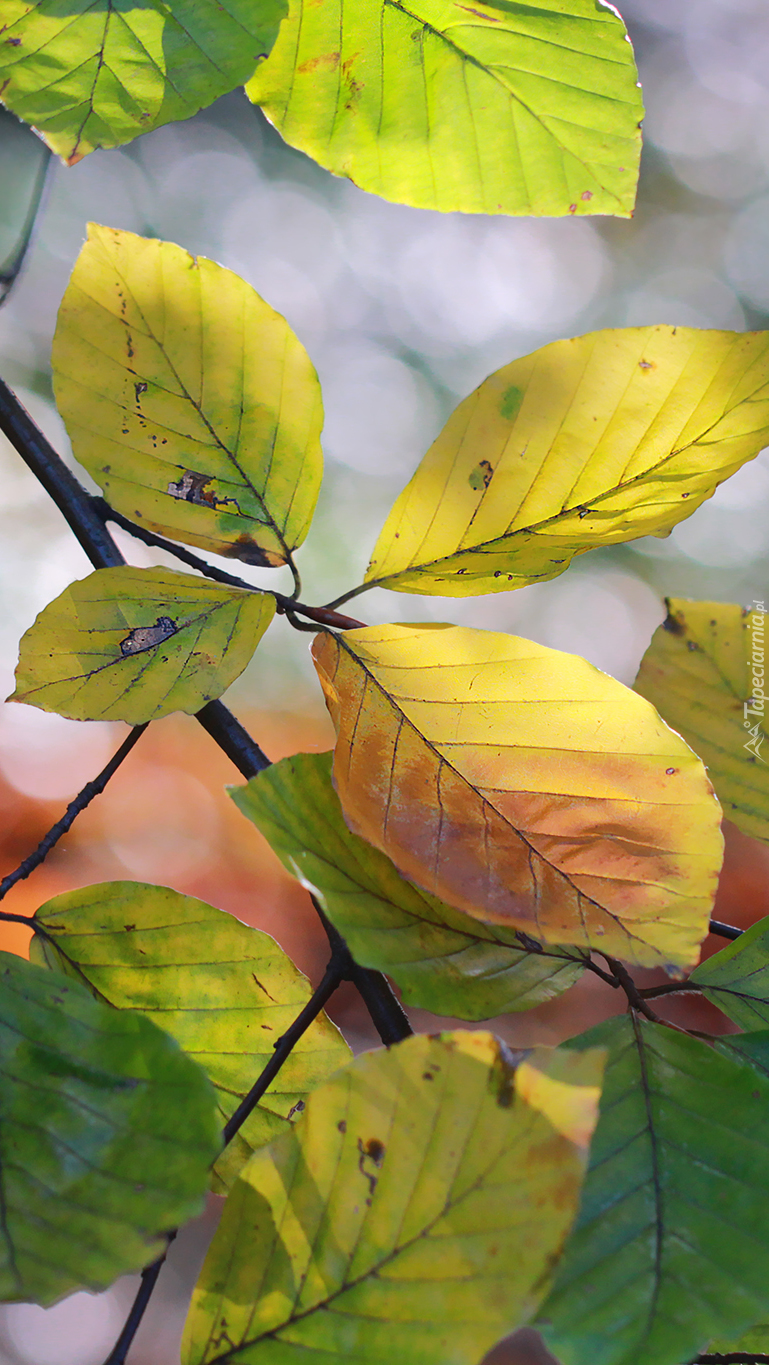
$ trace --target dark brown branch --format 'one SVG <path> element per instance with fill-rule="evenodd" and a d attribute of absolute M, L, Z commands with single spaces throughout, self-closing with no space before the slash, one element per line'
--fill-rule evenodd
<path fill-rule="evenodd" d="M 172 1242 L 178 1233 L 173 1230 L 168 1236 L 168 1243 L 166 1249 L 158 1259 L 142 1271 L 139 1288 L 123 1328 L 104 1365 L 124 1365 L 126 1358 L 142 1320 Z"/>
<path fill-rule="evenodd" d="M 736 940 L 741 936 L 744 930 L 735 927 L 716 920 L 711 918 L 709 925 L 709 932 L 714 935 L 722 937 L 731 940 Z"/>
<path fill-rule="evenodd" d="M 109 781 L 131 751 L 148 726 L 144 724 L 132 729 L 118 749 L 96 778 L 86 784 L 78 794 L 69 804 L 63 816 L 53 825 L 40 842 L 36 850 L 23 860 L 21 864 L 0 881 L 0 901 L 19 882 L 25 879 L 42 863 L 58 841 L 70 828 L 79 814 L 86 808 L 95 797 L 103 792 Z"/>
<path fill-rule="evenodd" d="M 623 964 L 605 954 L 602 954 L 616 980 L 623 990 L 631 1007 L 649 1019 L 654 1022 L 661 1022 L 659 1016 L 655 1014 L 646 1003 L 636 984 Z"/>

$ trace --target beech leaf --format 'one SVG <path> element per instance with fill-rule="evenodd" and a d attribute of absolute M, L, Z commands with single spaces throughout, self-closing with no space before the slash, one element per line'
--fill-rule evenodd
<path fill-rule="evenodd" d="M 135 726 L 178 710 L 193 714 L 209 701 L 220 696 L 248 664 L 275 611 L 275 599 L 270 595 L 224 586 L 166 569 L 141 569 L 126 565 L 96 571 L 73 584 L 43 610 L 22 638 L 14 692 L 9 700 L 26 703 L 76 719 L 123 720 Z"/>
<path fill-rule="evenodd" d="M 571 1054 L 539 1047 L 521 1059 L 487 1032 L 459 1032 L 411 1037 L 389 1049 L 364 1054 L 310 1096 L 305 1113 L 291 1131 L 251 1159 L 233 1186 L 193 1297 L 182 1349 L 184 1365 L 293 1365 L 309 1356 L 363 1365 L 440 1361 L 442 1365 L 475 1365 L 497 1339 L 530 1317 L 541 1299 L 577 1207 L 586 1151 L 595 1121 L 603 1053 Z"/>
<path fill-rule="evenodd" d="M 669 724 L 678 730 L 704 761 L 727 817 L 745 833 L 769 843 L 769 721 L 766 710 L 766 653 L 767 615 L 758 603 L 753 610 L 727 603 L 667 599 L 668 618 L 656 632 L 643 659 L 633 688 L 652 702 Z"/>
<path fill-rule="evenodd" d="M 118 511 L 153 531 L 256 566 L 280 566 L 303 540 L 310 525 L 322 477 L 322 456 L 319 440 L 323 417 L 319 381 L 307 353 L 287 324 L 240 276 L 202 257 L 196 259 L 177 245 L 91 224 L 61 306 L 52 350 L 56 398 L 76 455 Z"/>
<path fill-rule="evenodd" d="M 661 326 L 606 330 L 551 344 L 495 372 L 455 410 L 388 516 L 366 574 L 366 583 L 408 592 L 460 596 L 506 590 L 558 576 L 578 553 L 652 534 L 663 535 L 710 497 L 720 483 L 769 443 L 769 332 L 736 333 Z"/>
<path fill-rule="evenodd" d="M 32 940 L 31 957 L 85 981 L 93 992 L 121 1010 L 137 1010 L 173 1036 L 184 1051 L 200 1063 L 214 1084 L 221 1127 L 226 1123 L 274 1053 L 274 1045 L 311 997 L 310 984 L 270 935 L 250 927 L 225 912 L 168 888 L 130 882 L 112 882 L 80 889 L 51 899 L 37 911 L 32 924 L 44 931 Z M 336 1028 L 323 1012 L 302 1036 L 265 1095 L 216 1163 L 214 1189 L 225 1189 L 252 1152 L 284 1130 L 295 1112 L 299 1112 L 308 1092 L 349 1059 L 349 1049 Z"/>
<path fill-rule="evenodd" d="M 260 57 L 270 50 L 286 8 L 284 0 L 228 0 L 212 5 L 206 0 L 143 0 L 129 5 L 76 0 L 3 0 L 0 22 L 0 89 L 4 103 L 20 118 L 34 125 L 48 144 L 70 166 L 98 147 L 113 148 L 170 121 L 187 118 L 249 79 Z"/>
<path fill-rule="evenodd" d="M 483 924 L 415 886 L 400 875 L 390 859 L 348 829 L 331 780 L 331 754 L 299 754 L 275 763 L 244 786 L 229 790 L 240 811 L 255 823 L 287 868 L 320 901 L 326 914 L 345 939 L 357 963 L 390 974 L 401 989 L 405 1003 L 447 1016 L 470 1020 L 487 1019 L 505 1012 L 530 1008 L 569 989 L 584 971 L 585 957 L 577 950 L 544 950 L 537 942 L 501 925 Z"/>
<path fill-rule="evenodd" d="M 389 856 L 404 876 L 477 919 L 523 930 L 546 944 L 570 944 L 607 953 L 640 966 L 662 965 L 672 971 L 693 966 L 707 929 L 722 856 L 719 808 L 701 761 L 641 697 L 581 659 L 517 637 L 449 625 L 386 625 L 318 635 L 312 652 L 338 736 L 332 773 L 348 826 Z"/>
<path fill-rule="evenodd" d="M 664 1025 L 616 1017 L 572 1041 L 576 1047 L 607 1046 L 609 1051 L 603 1097 L 578 1222 L 564 1254 L 553 1293 L 542 1308 L 538 1325 L 561 1365 L 679 1365 L 694 1358 L 712 1336 L 735 1335 L 765 1317 L 769 1303 L 769 1081 L 739 1056 L 721 1054 L 702 1041 Z"/>
<path fill-rule="evenodd" d="M 259 65 L 246 90 L 287 140 L 330 170 L 383 197 L 422 208 L 479 213 L 565 215 L 601 213 L 629 217 L 635 200 L 643 109 L 632 49 L 623 22 L 613 7 L 590 0 L 560 0 L 556 6 L 540 0 L 490 0 L 468 5 L 456 0 L 384 0 L 374 13 L 364 0 L 293 0 L 269 60 Z"/>
<path fill-rule="evenodd" d="M 762 1024 L 769 1025 L 769 917 L 754 924 L 737 939 L 699 965 L 690 978 L 709 999 L 742 1029 L 754 1029 Z"/>
<path fill-rule="evenodd" d="M 111 1009 L 77 982 L 4 952 L 0 954 L 0 1033 L 2 1216 L 0 1223 L 0 1300 L 33 1301 L 46 1305 L 79 1288 L 103 1290 L 122 1274 L 139 1270 L 165 1250 L 167 1231 L 202 1211 L 209 1167 L 221 1142 L 211 1087 L 203 1071 L 163 1032 L 141 1016 Z"/>

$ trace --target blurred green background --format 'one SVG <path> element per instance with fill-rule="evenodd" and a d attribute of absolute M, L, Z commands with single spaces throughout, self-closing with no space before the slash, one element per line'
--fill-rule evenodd
<path fill-rule="evenodd" d="M 180 243 L 241 273 L 292 324 L 319 370 L 325 398 L 327 474 L 314 526 L 298 557 L 307 602 L 322 602 L 359 582 L 379 528 L 393 500 L 455 404 L 493 369 L 554 339 L 602 327 L 664 323 L 743 330 L 769 326 L 769 11 L 765 0 L 631 0 L 620 6 L 636 48 L 646 100 L 645 150 L 635 219 L 523 220 L 434 214 L 385 203 L 328 174 L 286 146 L 242 94 L 231 95 L 190 121 L 160 129 L 121 151 L 95 153 L 72 169 L 50 164 L 44 205 L 24 271 L 0 313 L 0 369 L 63 454 L 69 448 L 51 399 L 50 350 L 57 309 L 89 219 Z M 763 453 L 666 539 L 649 539 L 582 557 L 558 580 L 516 592 L 458 601 L 375 591 L 357 600 L 354 611 L 369 620 L 443 620 L 515 632 L 582 655 L 629 683 L 669 594 L 748 602 L 766 597 L 769 580 L 769 458 Z M 56 511 L 0 436 L 3 511 L 0 536 L 0 685 L 10 692 L 19 638 L 48 600 L 91 568 Z M 136 875 L 206 894 L 200 880 L 214 859 L 215 806 L 200 777 L 183 770 L 157 761 L 157 811 L 187 812 L 161 849 L 118 803 L 99 837 L 113 849 L 104 875 Z M 9 800 L 60 801 L 78 789 L 115 748 L 121 728 L 79 725 L 23 707 L 6 707 L 0 719 L 0 776 Z M 76 1296 L 48 1313 L 18 1305 L 0 1313 L 0 1365 L 98 1365 L 118 1328 L 133 1287 L 126 1282 L 106 1296 Z M 241 714 L 256 709 L 319 722 L 323 708 L 308 657 L 307 640 L 278 619 L 228 699 Z M 35 135 L 6 115 L 0 123 L 0 298 L 47 157 Z M 180 1247 L 130 1365 L 173 1362 L 185 1297 L 206 1234 L 206 1224 Z M 161 562 L 163 558 L 117 533 L 134 564 Z M 245 569 L 254 581 L 285 588 L 289 576 Z M 74 885 L 94 877 L 76 857 L 67 874 Z M 139 790 L 144 818 L 151 804 L 147 777 Z M 234 890 L 216 901 L 242 913 Z"/>

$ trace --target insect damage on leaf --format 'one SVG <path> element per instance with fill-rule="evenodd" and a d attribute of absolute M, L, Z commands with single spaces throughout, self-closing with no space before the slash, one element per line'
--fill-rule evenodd
<path fill-rule="evenodd" d="M 177 633 L 178 624 L 168 616 L 159 616 L 153 626 L 133 628 L 125 638 L 120 641 L 120 649 L 123 656 L 135 654 L 156 646 Z"/>
<path fill-rule="evenodd" d="M 213 481 L 213 475 L 200 473 L 193 470 L 184 469 L 178 481 L 169 480 L 167 492 L 171 497 L 201 506 L 207 506 L 214 510 L 226 506 L 234 506 L 240 514 L 239 502 L 234 498 L 219 498 L 213 490 L 208 487 Z"/>

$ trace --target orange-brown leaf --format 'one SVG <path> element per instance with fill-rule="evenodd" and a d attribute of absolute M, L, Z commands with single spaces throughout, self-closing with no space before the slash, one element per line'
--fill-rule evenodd
<path fill-rule="evenodd" d="M 317 636 L 313 653 L 337 734 L 333 778 L 349 827 L 387 854 L 403 875 L 477 919 L 513 925 L 548 943 L 585 945 L 641 966 L 692 967 L 706 932 L 721 860 L 720 811 L 701 761 L 642 698 L 582 659 L 511 636 L 450 626 L 381 626 Z"/>

